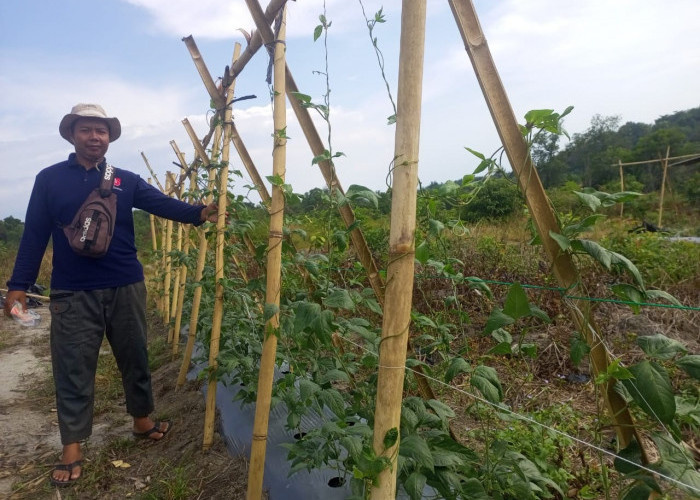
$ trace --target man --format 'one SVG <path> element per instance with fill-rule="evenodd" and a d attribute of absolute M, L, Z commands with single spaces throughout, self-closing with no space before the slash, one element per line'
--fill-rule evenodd
<path fill-rule="evenodd" d="M 141 209 L 161 217 L 196 225 L 217 220 L 218 208 L 215 203 L 193 206 L 169 197 L 152 187 L 136 174 L 115 167 L 113 192 L 117 194 L 117 213 L 113 237 L 107 254 L 100 258 L 80 256 L 71 249 L 62 227 L 68 225 L 89 193 L 97 187 L 107 165 L 105 158 L 109 145 L 121 135 L 121 126 L 118 118 L 108 117 L 101 105 L 77 104 L 61 121 L 58 132 L 76 148 L 67 160 L 44 169 L 37 175 L 28 206 L 23 234 L 5 302 L 5 313 L 9 315 L 12 304 L 17 300 L 26 308 L 26 289 L 35 282 L 49 237 L 53 238 L 53 255 L 51 285 L 51 329 L 50 338 L 59 427 L 63 449 L 60 462 L 51 473 L 51 484 L 63 486 L 73 483 L 82 473 L 81 441 L 89 437 L 92 430 L 95 373 L 100 346 L 106 334 L 121 373 L 128 413 L 133 417 L 133 432 L 136 437 L 158 441 L 171 430 L 172 422 L 154 422 L 149 416 L 154 409 L 147 351 L 145 310 L 146 298 L 143 269 L 137 258 L 135 243 L 132 208 Z"/>

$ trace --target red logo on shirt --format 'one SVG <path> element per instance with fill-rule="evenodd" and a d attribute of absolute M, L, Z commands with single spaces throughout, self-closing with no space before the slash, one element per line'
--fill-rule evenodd
<path fill-rule="evenodd" d="M 115 177 L 114 181 L 114 185 L 115 187 L 119 187 L 121 183 L 121 179 L 117 177 Z"/>

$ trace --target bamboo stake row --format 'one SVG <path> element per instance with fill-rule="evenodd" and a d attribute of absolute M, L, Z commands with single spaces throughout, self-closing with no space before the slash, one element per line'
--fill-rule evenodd
<path fill-rule="evenodd" d="M 190 364 L 196 336 L 202 293 L 202 288 L 201 284 L 194 289 L 190 317 L 190 321 L 187 341 L 177 381 L 176 387 L 183 387 Z M 205 229 L 200 227 L 197 231 L 199 240 L 197 262 L 194 279 L 195 283 L 201 282 L 206 261 L 206 255 L 208 247 L 208 242 Z M 190 138 L 197 154 L 206 168 L 211 166 L 207 155 L 195 134 L 188 120 L 184 119 L 182 123 Z M 218 150 L 221 139 L 221 127 L 217 127 L 215 131 L 212 150 L 212 157 L 218 156 Z M 215 184 L 215 176 L 213 171 L 209 168 L 208 190 L 209 194 L 204 202 L 207 204 L 211 202 L 213 189 Z"/>

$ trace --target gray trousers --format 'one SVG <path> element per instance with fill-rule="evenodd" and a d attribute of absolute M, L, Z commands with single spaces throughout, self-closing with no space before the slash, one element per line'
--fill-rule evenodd
<path fill-rule="evenodd" d="M 154 409 L 150 374 L 148 363 L 145 308 L 146 304 L 146 289 L 143 281 L 122 287 L 85 291 L 52 290 L 50 307 L 51 315 L 51 326 L 50 341 L 60 435 L 63 445 L 81 441 L 91 435 L 93 416 L 95 377 L 100 347 L 105 334 L 110 344 L 121 374 L 126 400 L 127 412 L 134 417 L 147 417 Z"/>

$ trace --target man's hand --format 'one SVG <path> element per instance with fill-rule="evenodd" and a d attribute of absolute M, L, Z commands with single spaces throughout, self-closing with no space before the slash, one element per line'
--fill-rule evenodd
<path fill-rule="evenodd" d="M 203 206 L 200 216 L 200 220 L 203 222 L 218 222 L 218 204 L 214 202 L 207 204 L 204 208 Z"/>
<path fill-rule="evenodd" d="M 11 316 L 11 309 L 15 301 L 19 301 L 23 308 L 23 310 L 27 310 L 26 297 L 26 292 L 17 290 L 13 291 L 8 291 L 5 298 L 4 309 L 5 315 L 9 317 Z"/>

